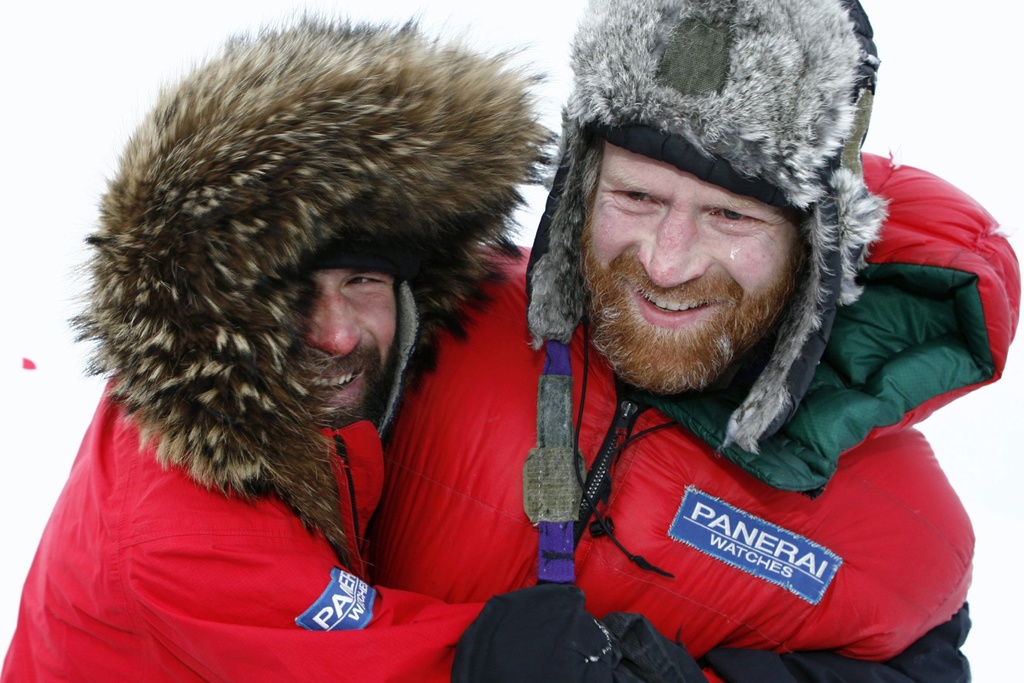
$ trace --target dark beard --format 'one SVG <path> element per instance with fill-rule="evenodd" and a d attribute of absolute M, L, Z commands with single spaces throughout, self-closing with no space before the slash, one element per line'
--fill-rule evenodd
<path fill-rule="evenodd" d="M 755 292 L 746 292 L 730 277 L 705 277 L 667 290 L 652 283 L 633 251 L 620 254 L 606 267 L 600 264 L 592 244 L 588 225 L 581 240 L 583 278 L 588 292 L 588 305 L 594 345 L 608 360 L 617 376 L 629 383 L 657 394 L 670 394 L 703 389 L 716 381 L 736 362 L 773 329 L 798 282 L 801 258 L 799 250 L 792 255 L 790 264 L 768 288 Z M 638 290 L 652 294 L 721 302 L 719 313 L 699 328 L 682 332 L 660 328 L 645 321 L 634 308 L 633 293 Z"/>
<path fill-rule="evenodd" d="M 375 380 L 364 402 L 365 418 L 373 422 L 378 428 L 382 428 L 382 422 L 385 416 L 394 386 L 397 380 L 396 375 L 398 370 L 399 354 L 397 338 L 389 350 L 388 357 L 381 367 L 379 378 Z"/>
<path fill-rule="evenodd" d="M 333 378 L 356 372 L 362 373 L 363 391 L 355 403 L 335 406 L 332 391 L 329 387 L 319 387 L 315 390 L 319 397 L 320 410 L 316 420 L 319 427 L 339 428 L 360 420 L 369 420 L 379 428 L 386 412 L 394 381 L 398 363 L 397 340 L 388 351 L 384 359 L 374 344 L 362 344 L 344 357 L 335 357 L 312 348 L 307 350 L 313 368 L 313 376 L 319 378 Z"/>
<path fill-rule="evenodd" d="M 369 366 L 366 372 L 367 388 L 357 412 L 357 419 L 364 419 L 370 421 L 379 428 L 381 427 L 395 380 L 395 374 L 398 362 L 397 343 L 393 343 L 387 354 L 387 358 L 382 359 L 374 348 L 373 355 L 377 360 L 376 364 Z"/>

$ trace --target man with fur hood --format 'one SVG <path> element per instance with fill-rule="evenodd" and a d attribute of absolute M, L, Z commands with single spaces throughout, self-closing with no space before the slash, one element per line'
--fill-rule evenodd
<path fill-rule="evenodd" d="M 989 214 L 961 192 L 928 173 L 859 152 L 870 114 L 878 62 L 868 20 L 857 0 L 590 0 L 573 44 L 574 89 L 564 109 L 561 162 L 529 261 L 508 263 L 509 280 L 488 289 L 491 306 L 468 320 L 465 338 L 442 338 L 436 371 L 408 396 L 388 447 L 385 491 L 371 537 L 378 581 L 454 601 L 490 601 L 459 645 L 456 680 L 529 680 L 562 666 L 607 663 L 611 651 L 645 649 L 665 680 L 786 681 L 965 681 L 970 673 L 960 650 L 969 627 L 966 605 L 974 541 L 969 519 L 915 424 L 952 399 L 999 378 L 1017 322 L 1021 283 L 1017 260 Z M 623 611 L 645 615 L 663 636 L 656 635 Z M 672 649 L 668 641 L 681 643 L 704 671 Z"/>
<path fill-rule="evenodd" d="M 534 80 L 499 57 L 487 57 L 426 39 L 415 27 L 363 26 L 311 19 L 235 41 L 165 92 L 129 143 L 102 202 L 100 227 L 93 236 L 87 309 L 74 321 L 83 339 L 94 342 L 94 371 L 112 376 L 40 544 L 23 592 L 19 622 L 4 664 L 2 680 L 282 681 L 295 680 L 448 680 L 455 641 L 479 611 L 479 605 L 446 606 L 435 599 L 371 586 L 364 554 L 365 527 L 379 499 L 384 476 L 379 432 L 388 424 L 407 372 L 428 362 L 437 332 L 457 325 L 460 309 L 495 272 L 494 254 L 510 251 L 511 212 L 521 203 L 517 187 L 535 178 L 549 134 L 538 124 L 529 90 Z"/>

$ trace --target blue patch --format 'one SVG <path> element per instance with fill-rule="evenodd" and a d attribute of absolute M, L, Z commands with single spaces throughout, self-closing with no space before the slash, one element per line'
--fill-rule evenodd
<path fill-rule="evenodd" d="M 728 564 L 787 589 L 812 604 L 818 604 L 842 563 L 842 559 L 825 547 L 719 500 L 691 486 L 687 488 L 679 510 L 669 530 L 670 537 Z"/>
<path fill-rule="evenodd" d="M 333 568 L 331 574 L 331 581 L 327 588 L 316 602 L 294 621 L 300 626 L 310 631 L 354 630 L 364 629 L 372 619 L 374 601 L 377 591 L 362 580 L 338 568 Z"/>

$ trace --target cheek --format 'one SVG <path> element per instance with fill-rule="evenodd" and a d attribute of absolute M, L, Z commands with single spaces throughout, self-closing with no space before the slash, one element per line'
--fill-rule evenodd
<path fill-rule="evenodd" d="M 380 321 L 380 333 L 378 336 L 378 341 L 381 347 L 382 355 L 390 348 L 396 335 L 396 312 L 393 306 L 384 319 Z"/>
<path fill-rule="evenodd" d="M 746 291 L 757 291 L 773 286 L 785 272 L 787 268 L 793 267 L 790 256 L 793 245 L 787 240 L 764 242 L 739 242 L 731 244 L 723 252 L 724 256 L 720 261 L 735 281 Z"/>
<path fill-rule="evenodd" d="M 380 301 L 375 304 L 366 305 L 363 309 L 360 317 L 364 331 L 372 337 L 383 354 L 392 345 L 396 332 L 396 310 L 395 301 Z"/>
<path fill-rule="evenodd" d="M 595 218 L 591 226 L 590 239 L 590 247 L 600 263 L 604 265 L 611 263 L 614 259 L 637 245 L 638 241 L 636 231 L 635 221 L 631 221 L 619 216 L 613 218 L 604 212 L 600 212 Z"/>

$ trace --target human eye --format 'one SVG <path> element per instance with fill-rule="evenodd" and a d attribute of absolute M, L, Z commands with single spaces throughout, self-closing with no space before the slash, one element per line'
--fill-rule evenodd
<path fill-rule="evenodd" d="M 664 203 L 656 188 L 644 180 L 630 177 L 620 177 L 615 174 L 611 174 L 600 179 L 595 204 L 603 210 L 611 210 L 630 216 L 644 216 L 658 211 Z"/>
<path fill-rule="evenodd" d="M 719 205 L 708 210 L 709 221 L 708 225 L 725 234 L 736 236 L 750 235 L 767 228 L 764 219 L 755 211 L 748 211 L 742 207 Z"/>
<path fill-rule="evenodd" d="M 622 188 L 611 191 L 610 196 L 612 204 L 620 210 L 630 214 L 642 213 L 644 214 L 656 210 L 660 203 L 657 197 L 642 189 L 632 189 L 627 186 Z"/>
<path fill-rule="evenodd" d="M 753 220 L 751 217 L 738 211 L 727 208 L 720 208 L 714 210 L 712 213 L 728 221 L 737 222 L 745 220 Z"/>
<path fill-rule="evenodd" d="M 376 285 L 387 286 L 391 286 L 394 282 L 394 277 L 388 273 L 369 271 L 355 273 L 348 278 L 346 284 L 353 286 L 372 286 Z"/>

